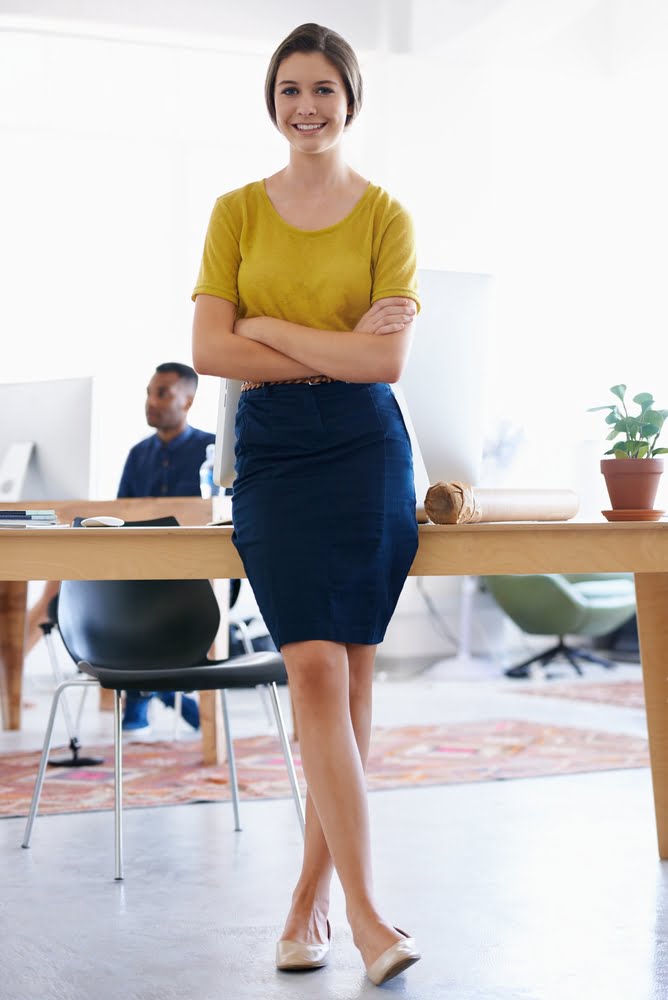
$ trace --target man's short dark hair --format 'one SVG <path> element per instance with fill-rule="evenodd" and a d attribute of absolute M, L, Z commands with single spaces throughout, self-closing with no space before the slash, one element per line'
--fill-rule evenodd
<path fill-rule="evenodd" d="M 193 392 L 196 390 L 198 383 L 198 375 L 192 367 L 178 362 L 170 362 L 161 364 L 156 367 L 156 373 L 176 373 L 180 378 L 192 384 Z"/>

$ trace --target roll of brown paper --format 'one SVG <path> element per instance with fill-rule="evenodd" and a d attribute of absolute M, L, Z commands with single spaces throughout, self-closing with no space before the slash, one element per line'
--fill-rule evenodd
<path fill-rule="evenodd" d="M 500 489 L 474 487 L 469 484 L 456 481 L 448 483 L 439 482 L 429 488 L 425 497 L 424 508 L 430 520 L 438 524 L 461 524 L 500 521 L 523 521 L 527 520 L 558 521 L 571 519 L 577 513 L 579 502 L 577 494 L 569 490 Z"/>

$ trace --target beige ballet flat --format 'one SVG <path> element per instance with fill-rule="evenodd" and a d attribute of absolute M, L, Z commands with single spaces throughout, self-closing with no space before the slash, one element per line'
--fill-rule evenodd
<path fill-rule="evenodd" d="M 286 939 L 278 940 L 276 948 L 276 969 L 284 971 L 296 971 L 321 968 L 327 964 L 329 955 L 331 936 L 331 926 L 327 920 L 327 930 L 328 942 L 323 944 L 309 945 L 299 942 Z"/>
<path fill-rule="evenodd" d="M 415 940 L 401 929 L 394 927 L 396 931 L 403 936 L 404 940 L 398 941 L 387 949 L 372 965 L 367 968 L 367 977 L 376 985 L 380 985 L 395 977 L 420 960 L 421 956 L 417 949 Z"/>

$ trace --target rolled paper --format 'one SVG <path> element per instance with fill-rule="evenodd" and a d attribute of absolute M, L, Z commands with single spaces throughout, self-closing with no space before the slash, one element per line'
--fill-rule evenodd
<path fill-rule="evenodd" d="M 446 483 L 439 482 L 431 486 L 427 492 L 424 503 L 425 512 L 431 521 L 437 524 L 460 524 L 505 521 L 557 521 L 568 520 L 574 517 L 579 507 L 579 498 L 573 490 L 517 489 L 504 489 L 482 488 L 458 481 Z"/>

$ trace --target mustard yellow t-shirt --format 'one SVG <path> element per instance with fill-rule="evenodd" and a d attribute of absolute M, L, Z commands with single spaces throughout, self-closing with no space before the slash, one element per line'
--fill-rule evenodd
<path fill-rule="evenodd" d="M 399 203 L 379 186 L 370 184 L 351 212 L 340 222 L 319 230 L 303 231 L 283 221 L 269 199 L 263 181 L 257 181 L 217 198 L 208 228 L 200 271 L 192 298 L 202 293 L 221 297 L 237 305 L 237 318 L 267 316 L 318 329 L 351 331 L 373 302 L 391 296 L 404 296 L 418 303 L 414 238 L 411 218 Z"/>

